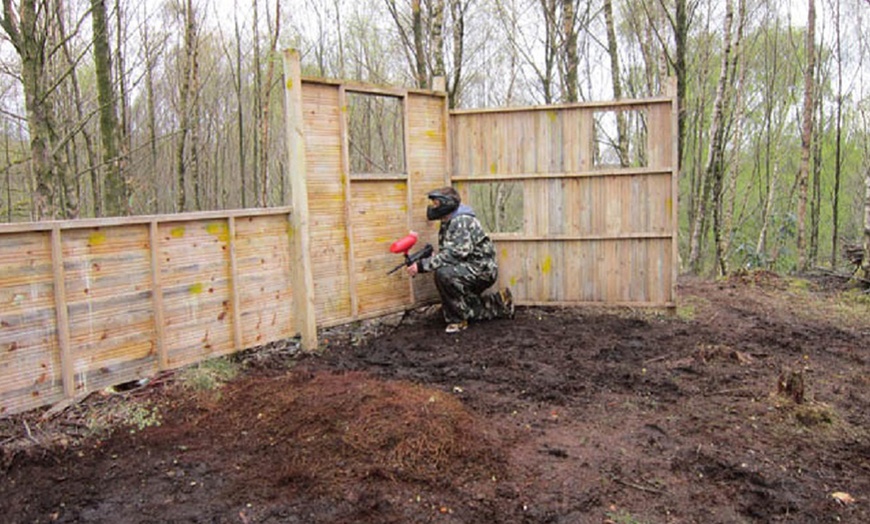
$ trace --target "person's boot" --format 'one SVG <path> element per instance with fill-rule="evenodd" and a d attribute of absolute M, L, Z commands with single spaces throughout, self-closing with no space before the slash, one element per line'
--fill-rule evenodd
<path fill-rule="evenodd" d="M 468 322 L 464 320 L 460 322 L 452 323 L 448 324 L 445 330 L 445 332 L 449 334 L 456 333 L 460 332 L 464 330 L 468 327 Z"/>
<path fill-rule="evenodd" d="M 504 310 L 506 316 L 512 320 L 515 316 L 515 306 L 512 298 L 512 294 L 509 288 L 505 288 L 505 289 L 499 292 Z"/>

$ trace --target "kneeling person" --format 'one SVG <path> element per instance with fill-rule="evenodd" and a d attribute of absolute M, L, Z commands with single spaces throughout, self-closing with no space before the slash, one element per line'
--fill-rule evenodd
<path fill-rule="evenodd" d="M 452 187 L 445 187 L 428 193 L 430 204 L 426 211 L 428 220 L 441 220 L 438 241 L 438 252 L 431 257 L 413 264 L 406 269 L 411 277 L 419 273 L 434 272 L 435 283 L 440 296 L 448 333 L 453 333 L 466 329 L 469 320 L 483 320 L 497 318 L 513 318 L 514 308 L 511 293 L 507 288 L 500 292 L 486 291 L 497 281 L 498 269 L 494 245 L 482 227 L 474 212 L 469 206 L 462 204 L 459 193 Z"/>

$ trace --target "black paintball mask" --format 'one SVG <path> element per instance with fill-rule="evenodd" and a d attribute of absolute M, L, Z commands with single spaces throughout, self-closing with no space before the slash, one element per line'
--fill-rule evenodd
<path fill-rule="evenodd" d="M 427 220 L 438 220 L 452 213 L 459 207 L 461 200 L 457 191 L 451 187 L 446 187 L 432 191 L 427 195 L 431 203 L 427 208 Z"/>

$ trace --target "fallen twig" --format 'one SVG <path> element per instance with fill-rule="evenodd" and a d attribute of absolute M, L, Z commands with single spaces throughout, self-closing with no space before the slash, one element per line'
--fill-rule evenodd
<path fill-rule="evenodd" d="M 658 488 L 650 487 L 626 481 L 616 477 L 611 478 L 617 483 L 621 485 L 642 491 L 651 493 L 660 494 L 668 494 L 667 490 L 663 490 Z"/>
<path fill-rule="evenodd" d="M 662 355 L 648 359 L 643 362 L 644 364 L 648 364 L 656 362 L 670 358 L 671 354 L 664 354 L 666 355 Z"/>
<path fill-rule="evenodd" d="M 32 441 L 37 444 L 41 443 L 33 436 L 30 428 L 26 420 L 23 420 L 23 423 L 27 437 Z"/>

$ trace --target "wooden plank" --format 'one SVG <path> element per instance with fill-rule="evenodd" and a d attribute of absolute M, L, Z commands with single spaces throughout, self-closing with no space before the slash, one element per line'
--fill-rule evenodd
<path fill-rule="evenodd" d="M 11 223 L 0 224 L 0 234 L 19 232 L 40 231 L 48 232 L 56 228 L 63 230 L 74 229 L 88 229 L 98 227 L 110 227 L 128 225 L 146 225 L 153 221 L 162 222 L 170 221 L 175 222 L 198 221 L 236 217 L 261 216 L 279 214 L 285 214 L 291 210 L 287 205 L 270 208 L 234 209 L 230 210 L 192 212 L 173 214 L 147 215 L 66 220 L 33 222 Z"/>
<path fill-rule="evenodd" d="M 653 97 L 645 99 L 625 99 L 606 101 L 593 101 L 535 106 L 526 106 L 479 108 L 451 109 L 450 116 L 471 115 L 496 114 L 526 112 L 556 111 L 581 109 L 612 110 L 622 109 L 630 107 L 644 107 L 670 104 L 671 97 Z"/>
<path fill-rule="evenodd" d="M 657 168 L 641 168 L 615 168 L 599 169 L 588 171 L 564 172 L 538 172 L 504 173 L 491 174 L 478 172 L 453 177 L 453 182 L 485 181 L 514 181 L 548 179 L 593 178 L 647 175 L 671 175 L 671 167 Z"/>
<path fill-rule="evenodd" d="M 291 188 L 293 212 L 289 216 L 294 262 L 291 267 L 294 297 L 294 319 L 301 336 L 301 347 L 306 350 L 316 349 L 318 345 L 314 302 L 315 297 L 311 263 L 309 223 L 306 153 L 302 96 L 302 88 L 301 67 L 299 54 L 294 50 L 285 50 L 284 55 L 285 87 L 285 106 L 289 183 Z"/>
<path fill-rule="evenodd" d="M 672 170 L 671 183 L 672 190 L 669 205 L 671 213 L 670 230 L 674 231 L 671 249 L 671 281 L 669 291 L 668 302 L 675 303 L 677 296 L 677 289 L 679 250 L 678 239 L 676 233 L 679 227 L 678 208 L 678 191 L 680 158 L 678 145 L 679 141 L 678 121 L 679 117 L 679 100 L 677 96 L 677 80 L 674 76 L 668 78 L 666 94 L 671 98 L 671 166 Z"/>
<path fill-rule="evenodd" d="M 151 270 L 152 300 L 154 311 L 154 324 L 155 350 L 157 354 L 158 366 L 159 370 L 164 370 L 168 369 L 168 362 L 167 351 L 165 341 L 165 323 L 163 297 L 160 266 L 159 247 L 159 226 L 157 220 L 152 220 L 149 225 L 149 244 L 151 260 Z"/>
<path fill-rule="evenodd" d="M 227 219 L 228 235 L 227 243 L 229 254 L 229 269 L 230 275 L 229 279 L 230 285 L 229 289 L 232 314 L 232 323 L 233 345 L 237 351 L 244 349 L 243 344 L 240 303 L 239 288 L 239 274 L 237 261 L 236 242 L 236 226 L 235 217 L 230 217 Z"/>
<path fill-rule="evenodd" d="M 412 135 L 410 122 L 411 106 L 411 101 L 407 95 L 402 100 L 403 122 L 403 152 L 405 169 L 405 173 L 408 175 L 404 186 L 405 212 L 406 229 L 410 232 L 414 230 L 414 218 L 411 212 L 413 205 L 414 196 L 413 191 L 417 188 L 410 175 L 411 171 L 410 167 L 411 163 L 411 152 L 415 150 L 416 143 L 411 142 L 416 139 L 416 135 Z M 414 280 L 411 278 L 407 278 L 407 287 L 410 304 L 416 303 Z"/>
<path fill-rule="evenodd" d="M 70 340 L 69 325 L 69 319 L 66 300 L 66 294 L 65 277 L 63 263 L 63 252 L 61 227 L 57 225 L 51 231 L 51 247 L 55 303 L 57 319 L 56 319 L 58 342 L 60 352 L 61 372 L 64 394 L 66 398 L 74 398 L 76 387 L 75 382 L 74 365 Z"/>
<path fill-rule="evenodd" d="M 359 313 L 359 303 L 357 287 L 355 260 L 354 224 L 351 218 L 351 189 L 349 149 L 350 145 L 348 133 L 347 110 L 347 100 L 345 86 L 339 86 L 338 102 L 340 110 L 339 129 L 341 140 L 341 166 L 340 175 L 343 191 L 342 195 L 344 212 L 345 240 L 348 254 L 347 261 L 348 286 L 351 310 L 351 318 L 355 318 Z"/>

